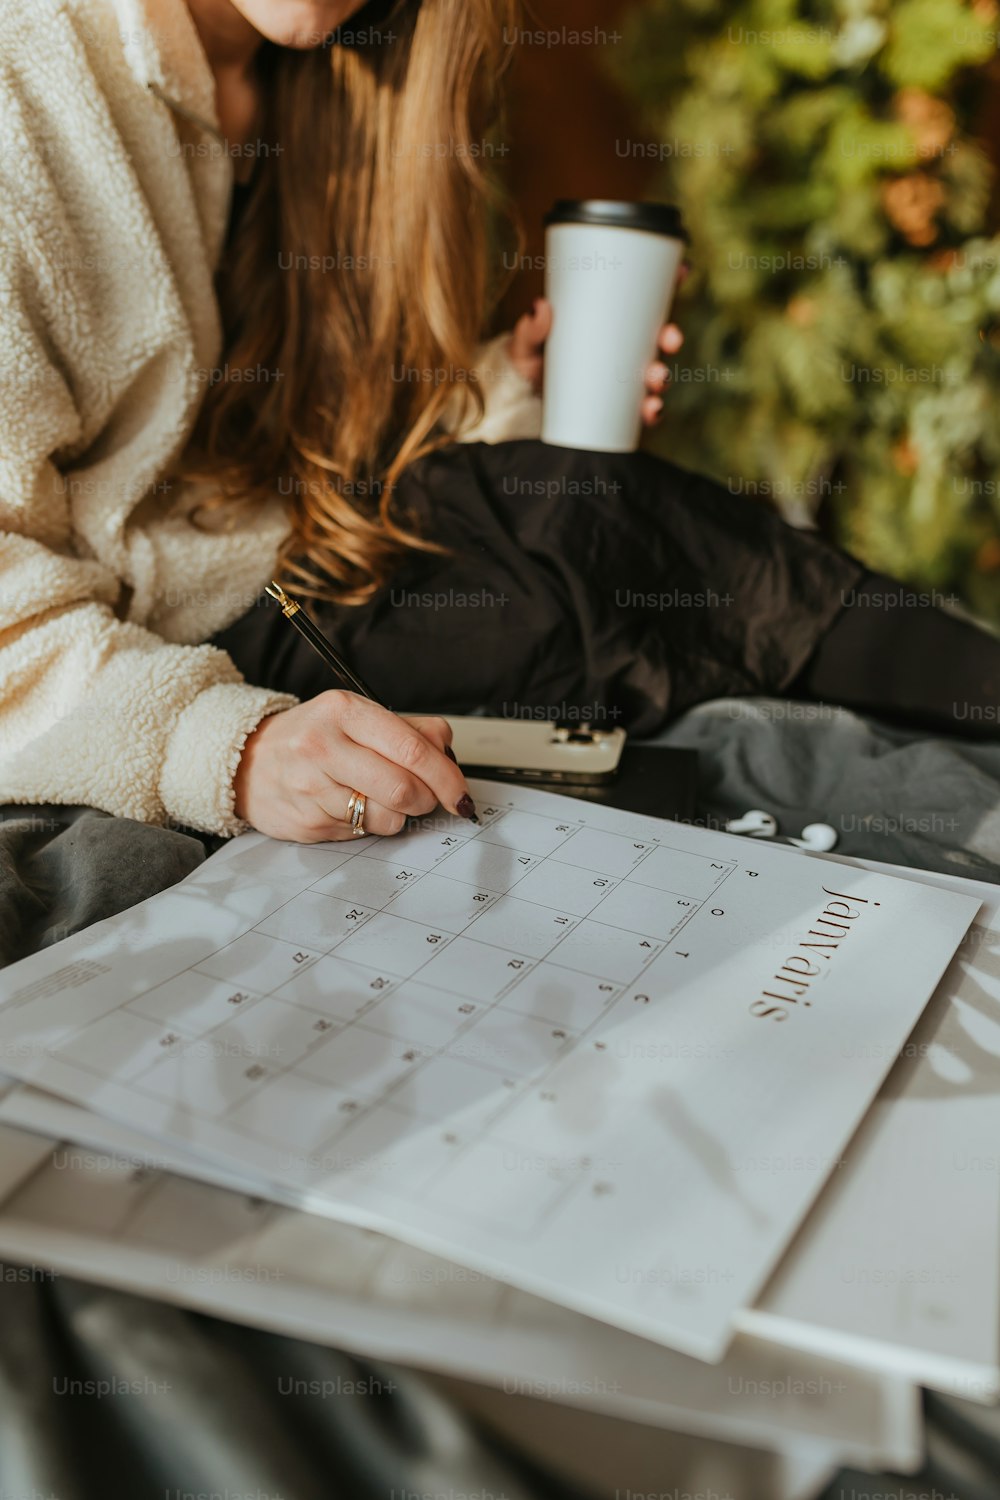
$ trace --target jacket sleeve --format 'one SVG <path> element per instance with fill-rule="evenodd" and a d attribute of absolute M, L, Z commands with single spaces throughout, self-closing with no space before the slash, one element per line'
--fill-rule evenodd
<path fill-rule="evenodd" d="M 247 685 L 227 655 L 214 647 L 170 645 L 154 633 L 115 617 L 121 582 L 110 568 L 73 550 L 70 502 L 58 465 L 59 453 L 81 449 L 93 436 L 83 432 L 70 384 L 51 349 L 0 227 L 0 802 L 84 804 L 145 822 L 173 822 L 227 835 L 245 828 L 234 814 L 232 779 L 247 735 L 263 717 L 297 700 Z"/>
<path fill-rule="evenodd" d="M 470 382 L 481 387 L 485 402 L 485 413 L 480 421 L 462 416 L 460 395 L 453 397 L 441 424 L 457 441 L 465 443 L 479 442 L 496 443 L 517 439 L 537 439 L 541 432 L 541 399 L 511 363 L 507 352 L 511 335 L 506 333 L 479 347 L 476 363 L 470 373 Z"/>

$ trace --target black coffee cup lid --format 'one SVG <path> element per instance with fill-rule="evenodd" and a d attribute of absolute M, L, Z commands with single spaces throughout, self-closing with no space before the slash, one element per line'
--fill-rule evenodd
<path fill-rule="evenodd" d="M 684 226 L 681 210 L 675 205 L 663 203 L 605 200 L 574 200 L 564 199 L 556 202 L 544 220 L 546 226 L 561 224 L 580 224 L 597 225 L 646 231 L 688 241 L 690 236 Z"/>

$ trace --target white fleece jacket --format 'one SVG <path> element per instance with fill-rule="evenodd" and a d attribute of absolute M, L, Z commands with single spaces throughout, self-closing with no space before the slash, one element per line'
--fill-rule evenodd
<path fill-rule="evenodd" d="M 0 802 L 86 804 L 148 822 L 175 821 L 222 834 L 242 830 L 233 810 L 232 779 L 247 735 L 263 717 L 296 700 L 247 684 L 225 653 L 201 643 L 248 609 L 270 576 L 288 525 L 280 502 L 223 532 L 206 533 L 190 525 L 191 488 L 167 498 L 158 484 L 187 442 L 209 374 L 220 365 L 222 332 L 212 280 L 224 242 L 232 184 L 232 158 L 218 130 L 213 77 L 184 0 L 0 0 Z M 501 354 L 499 339 L 481 355 L 487 410 L 482 424 L 458 434 L 465 441 L 537 436 L 540 403 Z"/>

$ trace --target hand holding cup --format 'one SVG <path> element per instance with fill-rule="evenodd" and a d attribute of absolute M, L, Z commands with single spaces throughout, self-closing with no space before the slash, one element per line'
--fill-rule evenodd
<path fill-rule="evenodd" d="M 656 421 L 662 409 L 662 392 L 670 375 L 657 353 L 676 353 L 682 340 L 674 325 L 664 325 L 682 270 L 688 237 L 679 211 L 669 204 L 560 200 L 546 218 L 546 305 L 537 305 L 530 321 L 523 320 L 512 339 L 511 358 L 524 375 L 537 382 L 544 352 L 543 441 L 554 446 L 615 453 L 633 452 L 639 445 L 643 422 Z"/>

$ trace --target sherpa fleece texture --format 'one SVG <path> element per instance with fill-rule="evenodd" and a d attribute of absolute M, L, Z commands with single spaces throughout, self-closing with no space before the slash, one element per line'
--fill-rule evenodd
<path fill-rule="evenodd" d="M 245 827 L 234 815 L 232 780 L 246 737 L 262 718 L 297 701 L 247 684 L 225 653 L 202 643 L 249 608 L 270 576 L 288 526 L 280 500 L 223 531 L 199 531 L 188 520 L 197 496 L 191 486 L 167 496 L 159 483 L 186 443 L 208 378 L 221 360 L 221 327 L 212 280 L 224 242 L 232 185 L 232 158 L 218 129 L 213 76 L 183 0 L 0 0 L 0 802 L 83 804 L 151 823 L 176 822 L 227 835 Z M 540 404 L 503 356 L 499 339 L 480 353 L 486 413 L 482 423 L 456 434 L 465 442 L 538 435 Z"/>

